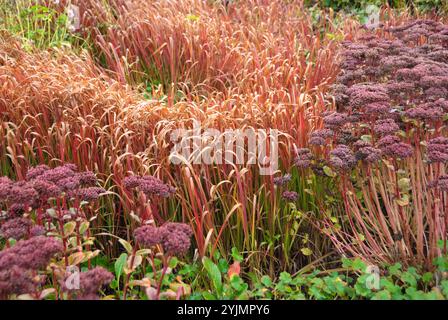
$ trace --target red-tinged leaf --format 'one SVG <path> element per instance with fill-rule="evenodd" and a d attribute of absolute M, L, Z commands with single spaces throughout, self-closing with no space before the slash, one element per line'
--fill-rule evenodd
<path fill-rule="evenodd" d="M 238 275 L 239 277 L 240 271 L 240 262 L 236 261 L 229 267 L 228 271 L 228 275 L 231 279 L 234 275 Z"/>

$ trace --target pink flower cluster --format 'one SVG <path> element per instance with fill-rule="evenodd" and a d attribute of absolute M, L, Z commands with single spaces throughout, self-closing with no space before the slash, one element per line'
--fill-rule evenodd
<path fill-rule="evenodd" d="M 10 239 L 10 238 L 18 240 L 24 238 L 32 233 L 31 231 L 33 223 L 30 219 L 19 217 L 20 218 L 15 218 L 8 220 L 0 226 L 0 237 L 3 237 L 5 239 Z"/>
<path fill-rule="evenodd" d="M 66 281 L 62 281 L 62 286 L 63 290 L 67 292 L 71 292 L 75 293 L 78 300 L 99 300 L 98 292 L 102 287 L 110 283 L 114 278 L 113 274 L 101 267 L 96 267 L 92 269 L 79 274 L 79 288 L 68 288 L 66 285 Z"/>
<path fill-rule="evenodd" d="M 25 240 L 20 240 L 15 245 L 0 252 L 0 297 L 6 297 L 12 294 L 32 293 L 40 283 L 35 276 L 37 271 L 47 266 L 51 258 L 56 254 L 62 252 L 63 248 L 62 243 L 54 238 L 42 236 L 38 236 Z"/>
<path fill-rule="evenodd" d="M 355 151 L 355 156 L 357 160 L 366 161 L 364 162 L 370 163 L 374 163 L 380 160 L 382 155 L 382 153 L 381 149 L 376 148 L 371 145 L 371 143 L 361 140 L 359 140 L 353 144 Z"/>
<path fill-rule="evenodd" d="M 337 145 L 330 153 L 330 158 L 329 163 L 335 168 L 342 171 L 346 171 L 351 169 L 352 168 L 356 165 L 357 161 L 353 152 L 348 146 L 344 145 Z"/>
<path fill-rule="evenodd" d="M 149 197 L 155 196 L 165 198 L 169 197 L 174 194 L 176 190 L 171 186 L 165 183 L 159 179 L 155 177 L 151 176 L 128 176 L 123 181 L 123 186 L 127 189 L 137 189 L 142 192 Z"/>
<path fill-rule="evenodd" d="M 278 187 L 287 185 L 290 181 L 291 179 L 291 175 L 289 174 L 285 174 L 285 175 L 278 177 L 273 178 L 273 181 L 274 185 L 278 186 L 280 186 Z"/>
<path fill-rule="evenodd" d="M 296 157 L 294 162 L 297 167 L 300 168 L 307 168 L 311 166 L 311 161 L 313 160 L 313 156 L 310 149 L 306 148 L 300 148 L 296 150 Z"/>
<path fill-rule="evenodd" d="M 428 158 L 430 162 L 433 162 L 448 163 L 448 138 L 442 137 L 438 137 L 430 140 L 427 147 L 428 151 Z"/>
<path fill-rule="evenodd" d="M 295 165 L 300 168 L 308 168 L 311 164 L 312 155 L 310 150 L 306 148 L 295 149 L 297 156 L 295 160 Z M 273 180 L 274 185 L 280 188 L 286 187 L 291 180 L 291 174 L 286 174 L 279 177 L 275 177 Z M 282 190 L 281 197 L 285 200 L 289 202 L 293 202 L 297 201 L 298 197 L 298 193 L 294 191 Z"/>
<path fill-rule="evenodd" d="M 172 255 L 182 255 L 186 253 L 191 246 L 190 239 L 193 233 L 190 226 L 184 223 L 167 222 L 160 227 L 155 227 L 150 225 L 146 225 L 138 228 L 134 231 L 134 237 L 138 244 L 143 247 L 152 247 L 156 245 L 161 245 L 165 253 Z"/>
<path fill-rule="evenodd" d="M 323 128 L 311 133 L 309 139 L 310 145 L 331 146 L 325 164 L 341 172 L 349 171 L 355 167 L 359 161 L 370 164 L 377 162 L 382 158 L 403 159 L 413 156 L 415 148 L 421 148 L 420 142 L 423 138 L 428 140 L 426 158 L 428 162 L 448 163 L 447 139 L 443 135 L 443 125 L 448 112 L 448 26 L 432 20 L 417 20 L 402 26 L 386 29 L 391 37 L 380 37 L 374 34 L 367 34 L 356 42 L 344 41 L 343 61 L 341 65 L 341 72 L 332 90 L 336 105 L 337 111 L 322 114 Z M 423 128 L 423 135 L 419 138 L 414 139 L 415 132 L 414 128 Z M 310 156 L 311 164 L 306 162 L 307 166 L 314 167 Z"/>
<path fill-rule="evenodd" d="M 25 180 L 17 181 L 13 181 L 6 177 L 0 177 L 0 204 L 5 204 L 9 209 L 10 214 L 13 216 L 30 208 L 35 209 L 46 205 L 49 199 L 61 197 L 65 197 L 71 199 L 75 198 L 81 201 L 93 201 L 97 199 L 99 195 L 105 192 L 105 190 L 94 186 L 98 182 L 95 176 L 91 171 L 83 172 L 77 172 L 76 166 L 72 164 L 66 164 L 52 169 L 45 165 L 39 165 L 28 170 Z"/>
<path fill-rule="evenodd" d="M 284 191 L 282 194 L 282 198 L 286 200 L 286 201 L 293 202 L 297 201 L 298 197 L 298 193 L 294 191 Z"/>

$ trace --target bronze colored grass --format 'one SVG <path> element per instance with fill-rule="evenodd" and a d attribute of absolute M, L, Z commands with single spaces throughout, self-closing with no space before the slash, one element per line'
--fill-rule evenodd
<path fill-rule="evenodd" d="M 103 200 L 98 231 L 126 237 L 139 222 L 134 218 L 143 210 L 148 210 L 146 202 L 132 199 L 122 186 L 122 179 L 129 174 L 153 174 L 177 188 L 176 198 L 163 204 L 162 216 L 164 220 L 177 219 L 191 224 L 199 255 L 209 255 L 216 249 L 226 256 L 234 246 L 248 254 L 249 264 L 254 271 L 267 267 L 273 272 L 279 267 L 297 270 L 329 250 L 329 241 L 313 228 L 311 220 L 318 219 L 324 208 L 323 186 L 315 181 L 305 181 L 292 166 L 294 146 L 305 147 L 309 131 L 322 125 L 316 119 L 323 111 L 333 108 L 333 103 L 324 96 L 338 72 L 337 59 L 338 41 L 355 37 L 358 31 L 357 24 L 349 20 L 336 26 L 325 15 L 319 22 L 304 14 L 300 0 L 284 5 L 282 1 L 246 1 L 227 9 L 195 0 L 167 1 L 109 1 L 107 6 L 101 6 L 102 1 L 77 1 L 84 13 L 84 32 L 90 33 L 95 47 L 96 61 L 87 53 L 76 55 L 61 49 L 28 52 L 13 38 L 3 34 L 0 40 L 0 98 L 1 130 L 0 166 L 3 174 L 21 178 L 29 165 L 40 163 L 55 165 L 64 162 L 76 163 L 81 170 L 87 169 L 96 172 L 104 187 L 115 194 Z M 294 207 L 282 202 L 279 189 L 274 188 L 271 176 L 260 176 L 255 166 L 171 165 L 169 159 L 171 129 L 191 127 L 193 119 L 201 121 L 203 127 L 223 130 L 239 128 L 274 128 L 281 131 L 280 163 L 282 172 L 291 171 L 294 175 L 293 187 L 302 195 Z M 135 89 L 128 87 L 152 79 L 160 82 L 161 86 L 154 85 L 147 100 Z M 314 254 L 306 257 L 301 250 L 306 242 Z M 117 247 L 105 245 L 107 252 L 112 255 Z M 111 239 L 104 237 L 104 245 Z"/>

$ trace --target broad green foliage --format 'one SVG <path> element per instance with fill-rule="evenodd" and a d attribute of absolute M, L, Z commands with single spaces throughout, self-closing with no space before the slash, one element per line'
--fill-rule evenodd
<path fill-rule="evenodd" d="M 356 15 L 363 24 L 369 15 L 367 7 L 373 5 L 379 7 L 384 7 L 388 6 L 393 9 L 402 10 L 409 10 L 421 13 L 434 12 L 441 14 L 446 14 L 448 11 L 448 3 L 443 0 L 415 0 L 411 1 L 401 0 L 316 0 L 318 1 L 309 0 L 305 2 L 309 6 L 317 5 L 322 8 L 330 8 L 337 11 L 344 11 L 344 12 Z"/>
<path fill-rule="evenodd" d="M 214 279 L 219 278 L 220 291 L 197 291 L 188 298 L 193 299 L 239 299 L 243 298 L 270 299 L 291 299 L 295 300 L 304 299 L 342 299 L 346 300 L 361 299 L 384 300 L 442 300 L 448 298 L 448 280 L 441 278 L 442 273 L 448 270 L 445 265 L 448 261 L 445 255 L 434 264 L 439 266 L 432 272 L 423 272 L 414 267 L 403 269 L 400 263 L 379 267 L 377 276 L 368 265 L 359 259 L 343 259 L 342 266 L 345 272 L 336 272 L 316 270 L 311 273 L 292 275 L 283 271 L 275 280 L 266 275 L 259 277 L 252 275 L 249 282 L 238 275 L 229 276 L 221 269 L 222 275 L 217 276 L 220 268 L 209 259 L 204 263 L 204 267 L 207 271 L 206 277 Z"/>
<path fill-rule="evenodd" d="M 423 11 L 428 11 L 437 10 L 441 13 L 447 14 L 448 10 L 448 3 L 444 0 L 413 0 L 414 4 L 415 8 L 416 8 Z"/>
<path fill-rule="evenodd" d="M 317 3 L 320 6 L 326 8 L 331 8 L 335 10 L 344 10 L 349 11 L 362 10 L 366 7 L 370 5 L 381 6 L 390 6 L 391 8 L 400 9 L 412 8 L 412 9 L 424 11 L 435 11 L 440 10 L 442 11 L 447 9 L 447 4 L 442 0 L 415 0 L 411 1 L 401 0 L 322 0 L 314 1 L 310 0 L 305 2 L 309 5 L 313 5 Z"/>
<path fill-rule="evenodd" d="M 33 47 L 42 48 L 69 46 L 73 44 L 81 45 L 85 42 L 72 30 L 70 30 L 70 19 L 66 10 L 59 10 L 43 4 L 35 4 L 30 1 L 24 1 L 18 0 L 15 5 L 7 6 L 0 9 L 0 29 L 4 29 L 17 36 L 22 38 L 25 48 L 32 49 Z"/>

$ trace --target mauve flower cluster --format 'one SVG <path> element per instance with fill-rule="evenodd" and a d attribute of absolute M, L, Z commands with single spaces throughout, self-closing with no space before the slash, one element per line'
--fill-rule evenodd
<path fill-rule="evenodd" d="M 443 175 L 438 178 L 436 186 L 441 190 L 447 192 L 448 190 L 448 175 Z"/>
<path fill-rule="evenodd" d="M 190 239 L 193 233 L 190 226 L 184 223 L 167 222 L 160 227 L 155 227 L 150 225 L 146 225 L 138 228 L 134 231 L 134 237 L 138 244 L 143 247 L 152 247 L 160 244 L 165 252 L 171 255 L 182 255 L 186 253 L 191 246 Z"/>
<path fill-rule="evenodd" d="M 368 163 L 374 163 L 380 160 L 382 155 L 382 151 L 379 149 L 372 146 L 371 143 L 362 140 L 358 140 L 358 141 L 354 143 L 355 153 L 355 158 L 358 160 L 364 161 Z"/>
<path fill-rule="evenodd" d="M 97 182 L 95 175 L 91 171 L 83 172 L 77 172 L 76 166 L 72 164 L 66 164 L 52 169 L 45 165 L 39 165 L 28 170 L 25 180 L 13 181 L 5 177 L 0 178 L 0 204 L 3 203 L 7 205 L 12 216 L 13 215 L 24 211 L 30 207 L 34 209 L 45 206 L 49 199 L 64 196 L 68 198 L 75 198 L 81 201 L 92 201 L 97 199 L 100 194 L 105 192 L 105 189 L 94 187 Z"/>
<path fill-rule="evenodd" d="M 330 129 L 321 129 L 319 130 L 318 130 L 311 132 L 309 142 L 309 144 L 314 145 L 325 145 L 328 139 L 334 136 L 334 132 Z"/>
<path fill-rule="evenodd" d="M 342 171 L 346 171 L 349 170 L 355 166 L 356 166 L 357 161 L 355 156 L 353 152 L 348 146 L 344 145 L 337 145 L 330 153 L 330 158 L 329 163 L 335 168 Z"/>
<path fill-rule="evenodd" d="M 448 112 L 448 26 L 432 20 L 417 20 L 405 25 L 386 29 L 390 36 L 382 37 L 369 33 L 355 42 L 344 41 L 343 61 L 341 65 L 341 73 L 332 89 L 337 111 L 322 114 L 323 128 L 310 133 L 309 144 L 319 146 L 331 146 L 327 163 L 340 172 L 348 171 L 355 167 L 359 161 L 372 164 L 384 158 L 404 159 L 412 156 L 416 148 L 422 148 L 419 141 L 428 139 L 426 161 L 448 163 L 448 139 L 443 137 L 443 125 Z M 417 133 L 421 136 L 414 138 Z"/>
<path fill-rule="evenodd" d="M 279 187 L 287 185 L 291 179 L 291 175 L 289 174 L 285 174 L 285 175 L 278 177 L 274 177 L 273 180 L 274 185 L 278 186 Z"/>
<path fill-rule="evenodd" d="M 442 191 L 448 192 L 448 175 L 446 174 L 443 175 L 441 175 L 436 179 L 429 182 L 428 183 L 428 188 L 438 188 Z"/>
<path fill-rule="evenodd" d="M 433 162 L 448 163 L 448 138 L 442 137 L 436 137 L 438 138 L 431 139 L 429 142 L 427 147 L 428 151 L 428 158 L 430 162 Z"/>
<path fill-rule="evenodd" d="M 311 166 L 312 155 L 310 150 L 306 148 L 300 148 L 295 150 L 297 155 L 295 161 L 295 165 L 300 168 L 307 168 Z M 274 184 L 278 187 L 286 187 L 291 179 L 291 174 L 286 174 L 284 175 L 273 179 Z M 298 193 L 294 191 L 286 190 L 281 192 L 281 197 L 285 200 L 291 202 L 295 202 L 298 198 Z"/>
<path fill-rule="evenodd" d="M 294 202 L 297 201 L 298 197 L 298 193 L 294 191 L 284 191 L 282 194 L 282 198 L 290 202 Z"/>
<path fill-rule="evenodd" d="M 393 119 L 380 119 L 375 122 L 374 127 L 374 132 L 380 136 L 389 135 L 396 133 L 400 128 L 399 127 L 395 122 Z"/>
<path fill-rule="evenodd" d="M 409 144 L 403 143 L 399 137 L 390 135 L 382 138 L 378 141 L 378 147 L 382 150 L 383 154 L 387 155 L 393 158 L 401 158 L 403 159 L 409 157 L 413 154 L 413 149 Z"/>
<path fill-rule="evenodd" d="M 313 156 L 310 149 L 306 148 L 300 148 L 296 150 L 296 157 L 294 163 L 298 168 L 307 168 L 311 166 L 311 161 L 313 160 Z"/>
<path fill-rule="evenodd" d="M 36 287 L 39 283 L 33 275 L 37 271 L 47 266 L 51 258 L 56 254 L 62 252 L 63 248 L 62 243 L 54 238 L 42 236 L 38 236 L 25 240 L 20 240 L 15 245 L 0 252 L 0 297 L 6 297 L 13 294 L 33 293 Z"/>
<path fill-rule="evenodd" d="M 348 119 L 347 115 L 343 113 L 333 112 L 331 113 L 327 113 L 323 114 L 323 119 L 324 127 L 328 129 L 333 130 L 340 128 L 346 123 L 347 123 Z"/>
<path fill-rule="evenodd" d="M 151 225 L 146 225 L 136 229 L 134 232 L 134 237 L 137 242 L 140 246 L 145 247 L 152 247 L 161 243 L 162 239 L 162 233 L 159 228 Z"/>
<path fill-rule="evenodd" d="M 31 271 L 14 266 L 9 269 L 0 271 L 0 299 L 7 299 L 9 295 L 15 294 L 18 295 L 26 293 L 30 293 L 34 292 L 36 287 L 39 283 L 35 280 Z"/>
<path fill-rule="evenodd" d="M 10 238 L 18 240 L 23 238 L 31 234 L 32 222 L 30 219 L 20 217 L 18 218 L 14 218 L 7 221 L 3 223 L 0 227 L 0 237 L 3 237 L 5 239 L 10 239 Z"/>
<path fill-rule="evenodd" d="M 79 274 L 79 288 L 67 288 L 66 281 L 62 281 L 62 287 L 64 291 L 69 292 L 75 292 L 78 300 L 99 300 L 98 292 L 102 287 L 110 283 L 114 278 L 113 274 L 101 267 L 96 267 L 92 269 Z"/>
<path fill-rule="evenodd" d="M 149 197 L 154 196 L 166 198 L 174 194 L 176 190 L 171 186 L 164 183 L 159 179 L 152 176 L 128 176 L 123 181 L 123 186 L 127 189 L 137 189 L 141 191 Z"/>
<path fill-rule="evenodd" d="M 15 265 L 27 269 L 37 270 L 46 266 L 52 256 L 62 251 L 62 243 L 58 240 L 52 237 L 38 236 L 25 240 L 20 240 L 15 245 L 0 252 L 0 270 L 8 269 Z"/>

